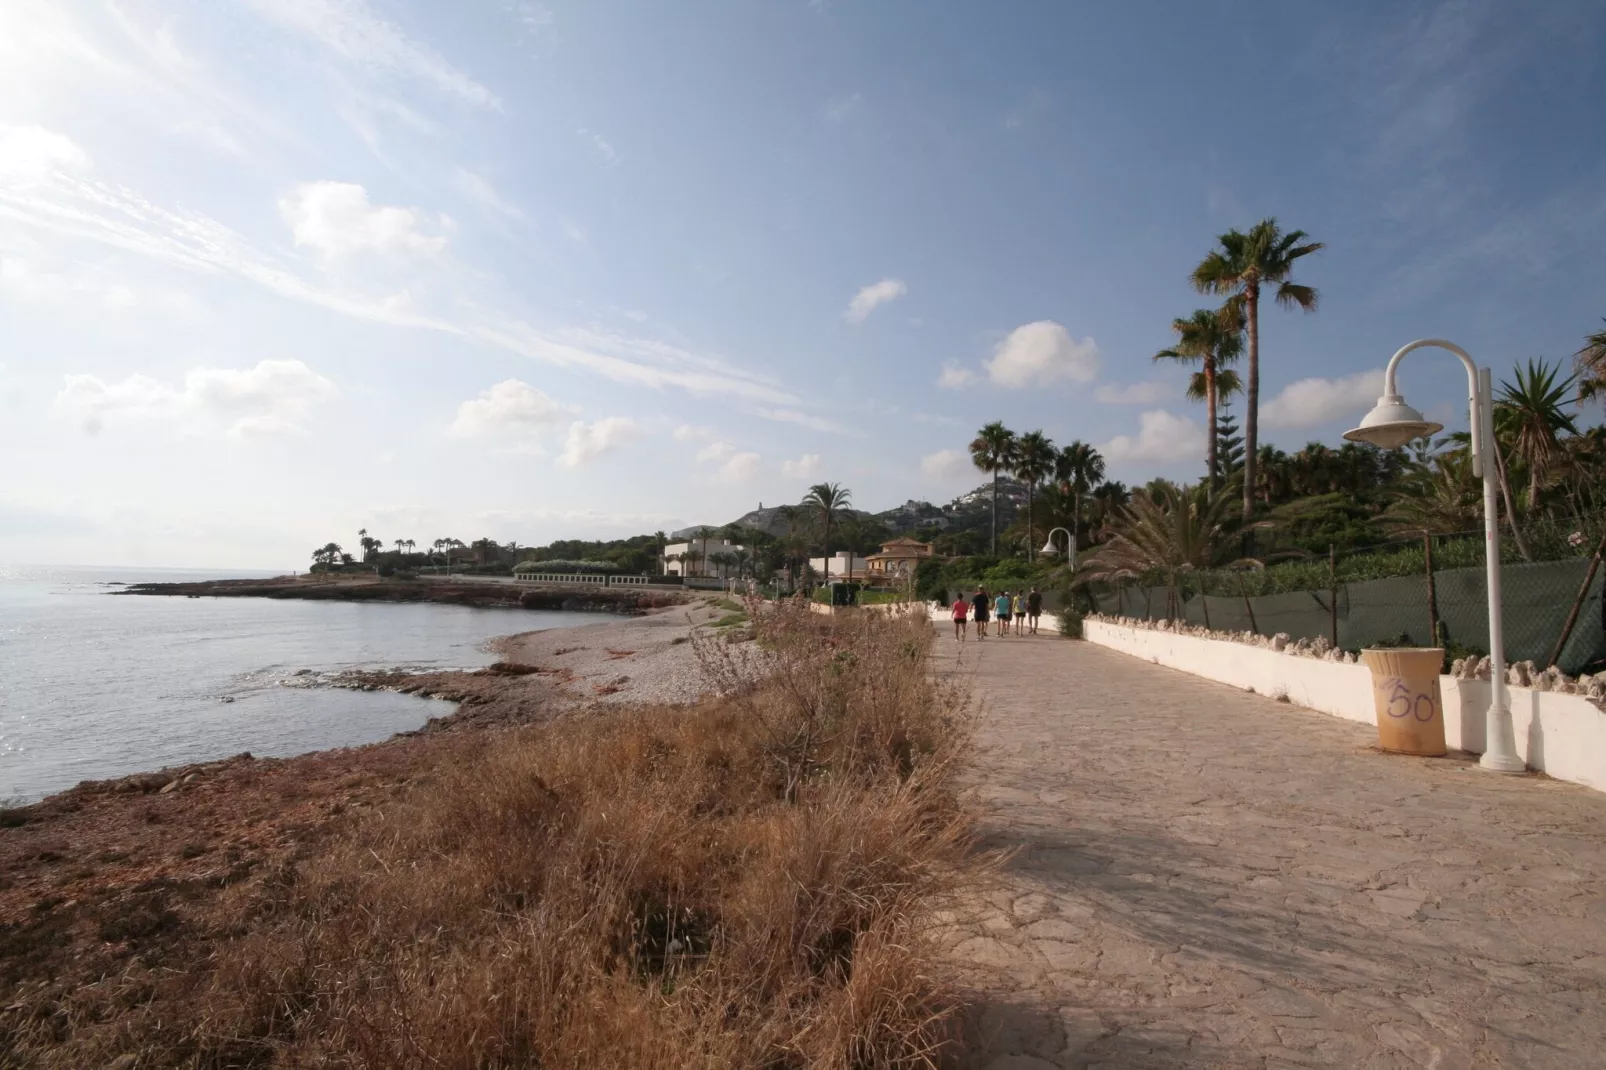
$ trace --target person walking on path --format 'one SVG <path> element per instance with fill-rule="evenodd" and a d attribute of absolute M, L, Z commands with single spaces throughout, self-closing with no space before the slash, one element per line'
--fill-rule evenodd
<path fill-rule="evenodd" d="M 1026 598 L 1026 610 L 1030 624 L 1030 633 L 1036 636 L 1042 607 L 1042 595 L 1034 586 Z"/>
<path fill-rule="evenodd" d="M 967 620 L 970 607 L 970 603 L 961 593 L 951 607 L 956 641 L 964 641 L 966 637 Z"/>
<path fill-rule="evenodd" d="M 997 596 L 995 608 L 996 616 L 999 622 L 999 635 L 1008 635 L 1011 615 L 1011 598 L 1007 591 Z"/>
<path fill-rule="evenodd" d="M 989 598 L 984 588 L 978 587 L 972 599 L 973 611 L 972 615 L 976 623 L 977 639 L 983 639 L 987 637 L 988 612 L 990 605 Z"/>
<path fill-rule="evenodd" d="M 1012 599 L 1012 616 L 1017 634 L 1026 635 L 1026 597 L 1024 592 L 1017 592 Z"/>

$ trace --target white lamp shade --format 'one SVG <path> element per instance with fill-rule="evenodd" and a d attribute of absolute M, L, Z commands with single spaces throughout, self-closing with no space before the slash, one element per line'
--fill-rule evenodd
<path fill-rule="evenodd" d="M 1057 553 L 1057 549 L 1054 544 L 1051 536 L 1039 552 L 1046 555 L 1051 555 Z"/>
<path fill-rule="evenodd" d="M 1401 395 L 1383 395 L 1377 404 L 1363 419 L 1358 427 L 1346 432 L 1343 437 L 1352 441 L 1369 443 L 1384 449 L 1399 448 L 1418 438 L 1435 434 L 1443 430 L 1443 424 L 1428 420 L 1421 412 L 1405 404 Z"/>

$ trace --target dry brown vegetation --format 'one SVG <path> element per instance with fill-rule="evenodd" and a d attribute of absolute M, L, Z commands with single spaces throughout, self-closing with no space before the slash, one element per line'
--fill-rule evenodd
<path fill-rule="evenodd" d="M 106 941 L 143 940 L 120 974 L 77 986 L 20 983 L 0 1016 L 0 1065 L 28 1067 L 644 1067 L 860 1068 L 933 1066 L 949 1054 L 957 999 L 928 928 L 933 911 L 975 865 L 953 779 L 969 728 L 965 702 L 928 674 L 929 624 L 862 614 L 823 619 L 798 606 L 751 608 L 762 659 L 737 654 L 724 638 L 697 641 L 697 654 L 722 694 L 690 709 L 628 709 L 434 741 L 440 755 L 404 790 L 357 816 L 301 859 L 259 883 L 211 933 L 181 930 L 164 944 L 162 909 L 101 934 Z M 755 659 L 771 671 L 754 683 Z"/>

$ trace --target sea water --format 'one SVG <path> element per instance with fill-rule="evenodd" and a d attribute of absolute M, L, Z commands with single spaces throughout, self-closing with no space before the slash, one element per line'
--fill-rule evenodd
<path fill-rule="evenodd" d="M 188 581 L 274 575 L 104 568 L 0 568 L 0 801 L 30 801 L 88 779 L 101 779 L 249 752 L 257 756 L 281 756 L 380 740 L 450 711 L 443 703 L 403 695 L 306 686 L 306 673 L 379 667 L 466 668 L 490 663 L 487 640 L 510 633 L 594 622 L 587 614 L 418 604 L 386 604 L 268 599 L 115 595 L 123 583 Z"/>

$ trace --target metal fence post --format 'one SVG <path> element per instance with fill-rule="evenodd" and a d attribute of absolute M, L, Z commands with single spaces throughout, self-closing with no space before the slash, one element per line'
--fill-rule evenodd
<path fill-rule="evenodd" d="M 1329 550 L 1329 560 L 1330 582 L 1329 591 L 1330 641 L 1332 646 L 1335 650 L 1338 645 L 1337 591 L 1336 568 L 1336 549 L 1334 544 L 1330 543 Z"/>
<path fill-rule="evenodd" d="M 1425 569 L 1426 575 L 1430 636 L 1428 645 L 1438 645 L 1439 621 L 1436 597 L 1436 583 L 1434 575 L 1432 537 L 1431 533 L 1424 530 Z"/>
<path fill-rule="evenodd" d="M 1241 594 L 1251 626 L 1251 630 L 1258 635 L 1259 633 L 1258 625 L 1256 621 L 1250 597 L 1247 592 L 1247 586 L 1244 579 L 1243 573 L 1239 572 L 1239 577 Z"/>

